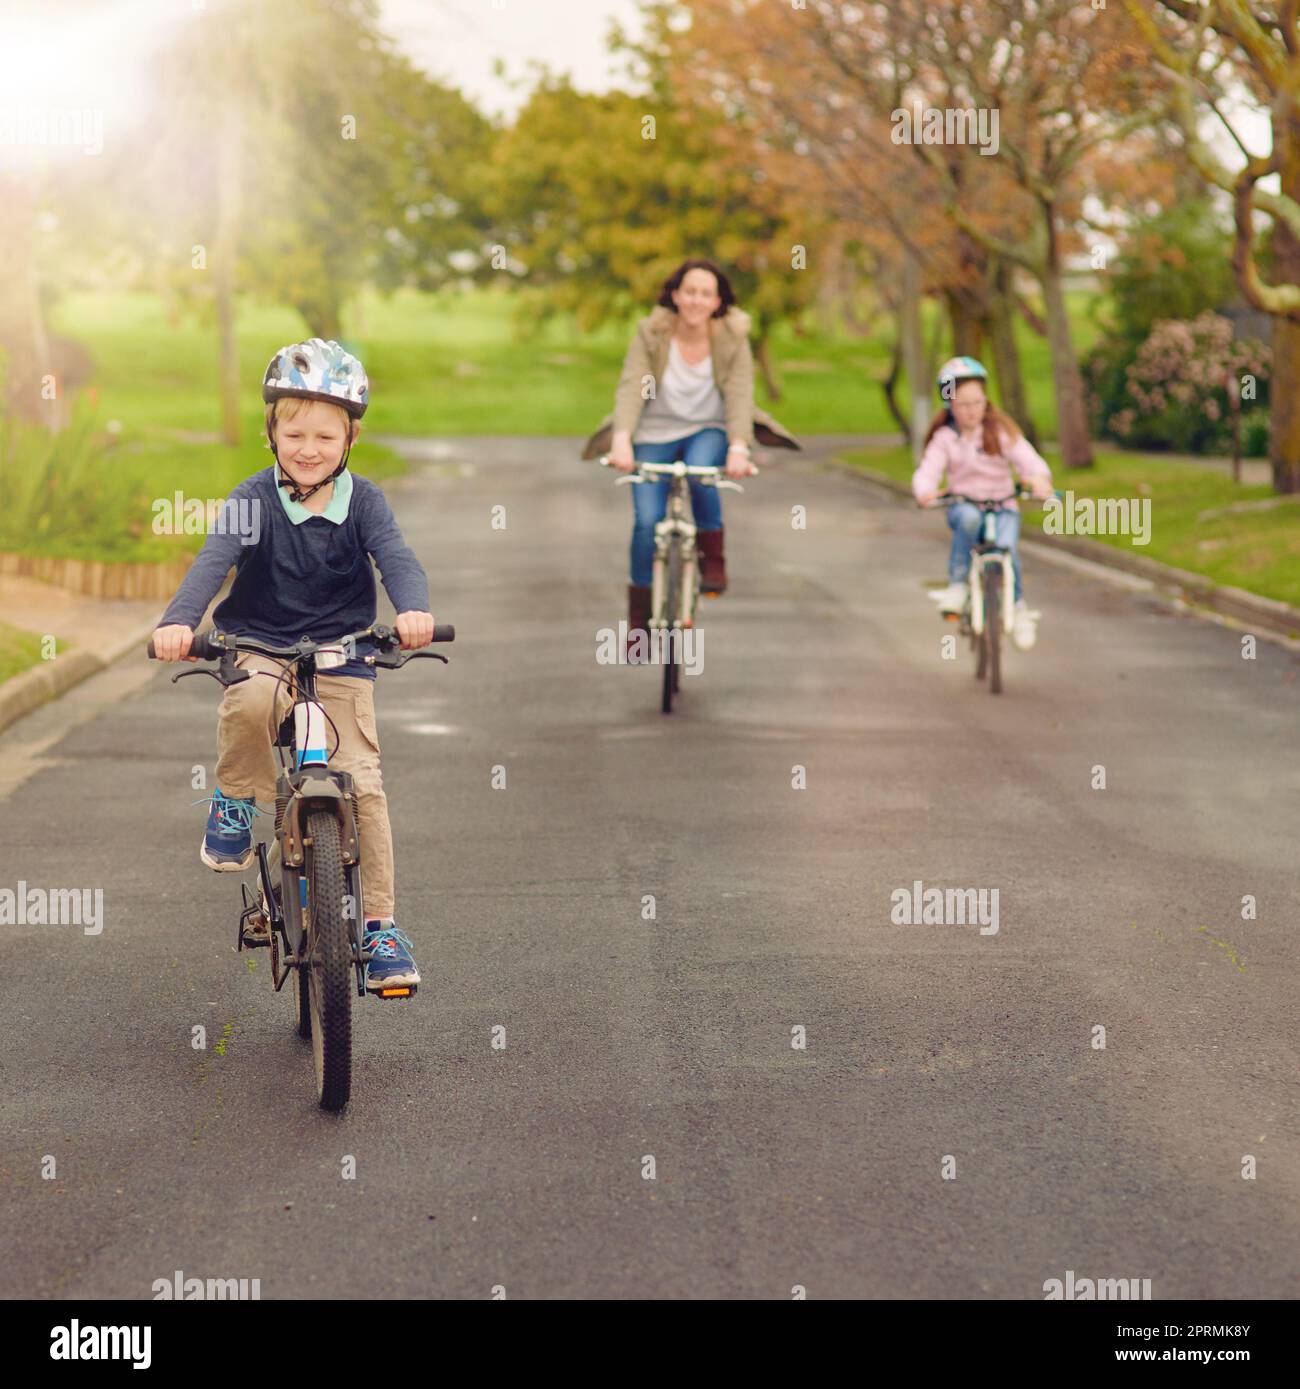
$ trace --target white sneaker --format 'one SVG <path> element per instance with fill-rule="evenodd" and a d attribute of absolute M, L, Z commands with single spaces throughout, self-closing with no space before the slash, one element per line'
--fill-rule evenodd
<path fill-rule="evenodd" d="M 1020 599 L 1016 602 L 1013 614 L 1012 635 L 1013 644 L 1018 650 L 1027 651 L 1033 648 L 1037 639 L 1037 626 L 1042 612 L 1029 609 L 1024 600 Z"/>
<path fill-rule="evenodd" d="M 964 609 L 969 594 L 969 583 L 964 582 L 950 583 L 946 588 L 936 591 L 932 591 L 930 596 L 937 602 L 941 613 L 951 613 L 960 614 Z"/>

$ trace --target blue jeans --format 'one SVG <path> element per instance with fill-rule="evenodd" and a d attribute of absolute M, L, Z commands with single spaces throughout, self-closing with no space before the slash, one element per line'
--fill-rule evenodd
<path fill-rule="evenodd" d="M 954 502 L 947 509 L 947 521 L 953 533 L 949 564 L 949 580 L 954 583 L 968 580 L 972 557 L 972 548 L 980 540 L 983 512 L 970 502 Z M 1023 595 L 1020 558 L 1017 545 L 1020 526 L 1020 515 L 1018 511 L 1003 509 L 996 512 L 996 544 L 1011 550 L 1014 573 L 1014 599 L 1019 600 Z"/>
<path fill-rule="evenodd" d="M 630 488 L 634 511 L 630 558 L 630 580 L 635 585 L 650 586 L 652 582 L 655 526 L 666 514 L 672 481 L 666 478 L 658 481 L 633 484 Z M 633 451 L 636 461 L 666 463 L 681 460 L 689 466 L 721 467 L 726 461 L 727 435 L 723 429 L 707 428 L 682 439 L 662 444 L 635 444 Z M 689 482 L 693 514 L 698 532 L 720 531 L 723 526 L 720 492 L 692 478 Z"/>

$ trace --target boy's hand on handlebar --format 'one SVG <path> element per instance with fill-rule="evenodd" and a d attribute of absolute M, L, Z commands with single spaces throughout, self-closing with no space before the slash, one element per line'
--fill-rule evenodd
<path fill-rule="evenodd" d="M 429 612 L 409 611 L 396 615 L 395 628 L 403 649 L 411 650 L 425 646 L 432 641 L 435 625 L 433 616 Z"/>
<path fill-rule="evenodd" d="M 1034 499 L 1045 500 L 1052 497 L 1054 493 L 1051 480 L 1035 479 L 1031 485 L 1031 492 Z"/>
<path fill-rule="evenodd" d="M 727 455 L 724 469 L 726 476 L 732 479 L 746 477 L 752 475 L 757 471 L 752 464 L 748 455 L 738 451 L 729 451 Z"/>
<path fill-rule="evenodd" d="M 918 505 L 922 507 L 932 506 L 936 500 L 938 495 L 936 492 L 929 491 L 918 494 L 916 498 Z"/>
<path fill-rule="evenodd" d="M 197 662 L 197 657 L 189 654 L 195 632 L 190 627 L 178 624 L 157 628 L 153 635 L 153 642 L 157 660 L 171 662 L 182 660 Z"/>

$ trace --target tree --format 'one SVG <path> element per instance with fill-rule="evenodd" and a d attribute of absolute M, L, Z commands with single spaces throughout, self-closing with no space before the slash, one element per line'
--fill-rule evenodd
<path fill-rule="evenodd" d="M 757 358 L 770 396 L 780 397 L 767 346 L 772 326 L 812 300 L 817 269 L 805 270 L 806 247 L 791 219 L 781 193 L 759 172 L 728 157 L 720 115 L 703 122 L 677 108 L 667 85 L 653 76 L 644 95 L 578 93 L 567 79 L 543 72 L 525 107 L 497 145 L 493 166 L 501 238 L 523 283 L 539 288 L 542 315 L 568 311 L 584 329 L 622 318 L 651 300 L 659 285 L 685 257 L 713 258 L 726 270 L 741 304 L 753 316 Z"/>
<path fill-rule="evenodd" d="M 166 269 L 161 278 L 186 300 L 214 313 L 219 339 L 222 434 L 228 444 L 239 440 L 239 376 L 234 317 L 236 296 L 246 290 L 295 307 L 313 335 L 338 338 L 344 300 L 366 279 L 431 287 L 454 278 L 456 253 L 479 254 L 488 221 L 475 180 L 492 141 L 491 126 L 463 98 L 417 71 L 378 29 L 375 0 L 298 0 L 293 6 L 266 6 L 258 0 L 223 0 L 186 22 L 154 66 L 153 109 L 167 114 L 143 127 L 114 171 L 140 212 L 138 242 Z"/>
<path fill-rule="evenodd" d="M 1124 0 L 1124 5 L 1149 52 L 1167 76 L 1165 109 L 1180 131 L 1188 159 L 1207 183 L 1231 195 L 1234 212 L 1233 263 L 1236 279 L 1248 303 L 1273 317 L 1273 377 L 1281 382 L 1292 378 L 1300 357 L 1300 0 L 1283 0 L 1269 8 L 1239 0 Z M 1271 392 L 1270 458 L 1276 492 L 1300 493 L 1300 403 L 1294 392 L 1280 389 Z M 1224 113 L 1223 88 L 1231 80 L 1270 114 L 1271 153 L 1255 156 Z M 1222 124 L 1241 155 L 1240 168 L 1231 168 L 1202 135 L 1202 120 L 1208 115 Z M 1266 279 L 1256 238 L 1260 216 L 1272 221 L 1272 280 Z M 1259 186 L 1270 175 L 1278 179 L 1277 192 Z"/>
<path fill-rule="evenodd" d="M 906 131 L 901 141 L 918 167 L 913 172 L 955 233 L 956 282 L 971 298 L 953 306 L 955 345 L 974 338 L 980 298 L 997 307 L 992 325 L 996 353 L 1008 356 L 1012 279 L 1000 260 L 1022 268 L 1041 285 L 1053 369 L 1062 456 L 1068 466 L 1087 466 L 1091 460 L 1082 388 L 1066 307 L 1063 274 L 1080 212 L 1088 162 L 1101 149 L 1150 121 L 1141 101 L 1143 73 L 1133 61 L 1134 43 L 1111 13 L 1069 0 L 962 0 L 961 4 L 914 0 L 849 4 L 812 0 L 800 9 L 745 0 L 688 0 L 691 14 L 710 20 L 697 43 L 700 55 L 720 44 L 753 46 L 749 36 L 766 31 L 785 71 L 799 72 L 794 99 L 786 105 L 801 120 L 795 101 L 821 118 L 809 123 L 809 139 L 842 143 L 845 128 L 860 153 L 888 138 L 889 127 L 920 104 L 927 122 L 937 112 L 942 133 L 952 115 L 997 114 L 998 138 L 980 148 L 967 141 Z M 914 202 L 911 188 L 895 185 L 888 190 L 906 208 Z"/>

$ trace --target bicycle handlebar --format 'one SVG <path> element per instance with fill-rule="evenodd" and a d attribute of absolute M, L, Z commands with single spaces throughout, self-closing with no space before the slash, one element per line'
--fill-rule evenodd
<path fill-rule="evenodd" d="M 650 473 L 668 477 L 694 477 L 704 480 L 715 481 L 720 485 L 725 482 L 733 486 L 739 486 L 733 480 L 722 476 L 723 470 L 720 465 L 712 466 L 688 465 L 683 462 L 663 463 L 647 461 L 637 461 L 628 476 L 636 480 L 636 473 Z M 601 466 L 612 467 L 609 455 L 601 455 L 599 461 Z M 746 476 L 758 476 L 759 469 L 751 463 L 751 472 Z"/>
<path fill-rule="evenodd" d="M 977 498 L 950 492 L 937 494 L 929 506 L 946 506 L 958 502 L 967 502 L 982 508 L 989 508 L 1002 505 L 1011 500 L 1035 500 L 1046 501 L 1047 498 L 1036 497 L 1032 491 L 1021 486 L 1008 496 L 1001 498 Z M 1062 495 L 1057 489 L 1053 494 L 1058 497 Z"/>
<path fill-rule="evenodd" d="M 279 659 L 292 659 L 358 641 L 371 641 L 382 651 L 400 649 L 400 639 L 393 628 L 379 624 L 349 636 L 320 642 L 305 637 L 291 647 L 278 648 L 249 637 L 222 634 L 213 629 L 203 629 L 194 634 L 188 654 L 200 660 L 216 660 L 228 653 L 247 651 Z M 455 627 L 450 624 L 435 625 L 432 642 L 450 642 L 455 640 Z M 151 636 L 146 652 L 150 659 L 157 659 L 154 641 Z"/>

